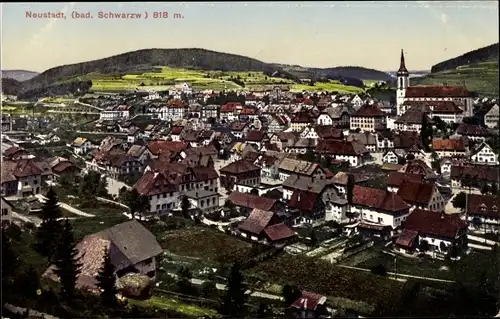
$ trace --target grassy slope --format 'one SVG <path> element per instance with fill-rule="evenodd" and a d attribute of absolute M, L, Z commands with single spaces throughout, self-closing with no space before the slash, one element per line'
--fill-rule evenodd
<path fill-rule="evenodd" d="M 91 73 L 84 76 L 80 76 L 79 79 L 90 79 L 93 83 L 92 89 L 98 91 L 113 91 L 128 90 L 138 88 L 156 90 L 163 90 L 168 89 L 177 84 L 186 83 L 190 84 L 195 90 L 244 90 L 259 89 L 275 85 L 290 85 L 291 90 L 298 91 L 306 90 L 317 91 L 328 90 L 349 93 L 357 93 L 363 91 L 363 89 L 351 86 L 344 85 L 337 81 L 332 81 L 329 83 L 318 83 L 313 86 L 297 84 L 290 80 L 282 78 L 264 76 L 263 72 L 252 71 L 246 72 L 224 71 L 211 71 L 191 70 L 179 68 L 163 67 L 157 72 L 149 72 L 137 74 L 115 75 L 106 75 Z M 231 77 L 235 78 L 239 77 L 246 85 L 243 87 L 231 81 Z M 75 78 L 71 78 L 64 81 L 71 81 Z"/>
<path fill-rule="evenodd" d="M 426 76 L 412 79 L 412 84 L 419 85 L 441 85 L 445 83 L 449 85 L 461 85 L 465 83 L 465 86 L 471 91 L 477 92 L 482 95 L 495 96 L 499 96 L 499 64 L 497 60 L 493 62 L 483 62 L 466 66 L 461 66 L 453 70 L 444 71 L 430 74 Z"/>

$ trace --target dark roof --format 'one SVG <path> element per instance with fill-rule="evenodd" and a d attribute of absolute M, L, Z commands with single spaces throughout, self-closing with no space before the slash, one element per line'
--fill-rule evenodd
<path fill-rule="evenodd" d="M 304 310 L 316 310 L 318 305 L 321 305 L 325 303 L 326 299 L 326 297 L 322 295 L 310 292 L 304 291 L 303 290 L 302 295 L 302 296 L 295 301 L 291 306 L 293 308 Z"/>
<path fill-rule="evenodd" d="M 432 197 L 434 189 L 434 186 L 431 184 L 416 182 L 408 180 L 404 180 L 398 190 L 397 195 L 407 202 L 411 203 L 421 204 L 428 205 Z"/>
<path fill-rule="evenodd" d="M 467 228 L 467 223 L 460 218 L 459 214 L 444 214 L 446 213 L 419 209 L 415 209 L 407 218 L 404 224 L 404 229 L 417 231 L 421 234 L 430 235 L 448 238 L 454 238 L 459 230 Z"/>
<path fill-rule="evenodd" d="M 416 106 L 412 106 L 402 115 L 397 119 L 396 119 L 395 123 L 416 124 L 422 124 L 422 120 L 423 116 L 427 116 L 431 111 L 429 107 L 427 106 L 422 107 Z"/>
<path fill-rule="evenodd" d="M 456 134 L 468 136 L 482 136 L 486 137 L 487 136 L 491 136 L 491 133 L 485 128 L 480 125 L 462 123 L 457 127 L 456 132 Z"/>
<path fill-rule="evenodd" d="M 251 130 L 253 131 L 248 131 L 245 135 L 244 139 L 247 141 L 250 141 L 259 142 L 263 140 L 265 136 L 265 132 L 263 131 Z"/>
<path fill-rule="evenodd" d="M 276 241 L 291 238 L 297 236 L 297 234 L 291 229 L 286 225 L 283 223 L 279 223 L 265 228 L 264 232 L 268 238 L 272 241 Z"/>
<path fill-rule="evenodd" d="M 303 190 L 295 189 L 292 194 L 291 198 L 287 203 L 289 207 L 297 208 L 297 209 L 308 212 L 312 212 L 315 209 L 317 201 L 319 198 L 319 194 L 316 192 L 307 191 Z"/>
<path fill-rule="evenodd" d="M 260 170 L 260 167 L 259 167 L 251 162 L 244 160 L 238 160 L 220 169 L 220 173 L 228 174 L 239 174 L 248 172 L 253 171 Z"/>
<path fill-rule="evenodd" d="M 485 181 L 496 182 L 500 173 L 499 170 L 500 168 L 498 166 L 478 165 L 452 165 L 451 170 L 451 175 L 450 173 L 452 179 L 464 180 L 468 177 L 471 178 L 475 178 L 479 181 Z"/>
<path fill-rule="evenodd" d="M 398 237 L 395 243 L 395 244 L 410 248 L 415 241 L 418 235 L 418 231 L 406 229 L 404 229 Z"/>
<path fill-rule="evenodd" d="M 391 171 L 388 176 L 387 183 L 388 186 L 398 187 L 406 180 L 408 180 L 416 182 L 422 182 L 424 179 L 424 175 L 420 174 L 413 174 L 395 171 Z"/>
<path fill-rule="evenodd" d="M 382 117 L 386 116 L 386 113 L 381 110 L 380 109 L 375 103 L 371 104 L 367 103 L 367 104 L 362 105 L 355 113 L 350 116 L 355 117 Z"/>
<path fill-rule="evenodd" d="M 389 213 L 394 212 L 398 212 L 409 208 L 408 204 L 399 196 L 397 194 L 384 190 L 366 187 L 355 185 L 353 189 L 353 202 L 355 205 L 359 205 L 376 209 Z"/>
<path fill-rule="evenodd" d="M 234 205 L 242 207 L 246 207 L 254 209 L 255 208 L 267 211 L 271 211 L 274 207 L 277 202 L 277 200 L 264 197 L 258 196 L 252 194 L 239 192 L 232 192 L 228 198 Z"/>
<path fill-rule="evenodd" d="M 407 87 L 405 95 L 406 98 L 411 97 L 437 97 L 435 98 L 442 97 L 469 97 L 472 95 L 468 91 L 465 86 L 444 86 L 441 85 L 437 86 L 411 86 Z"/>
<path fill-rule="evenodd" d="M 139 179 L 133 187 L 136 189 L 139 194 L 147 196 L 152 196 L 177 191 L 177 186 L 163 173 L 159 173 L 151 171 L 148 171 Z"/>
<path fill-rule="evenodd" d="M 472 215 L 478 215 L 487 217 L 496 218 L 496 219 L 500 218 L 500 196 L 483 195 L 473 194 L 467 194 L 467 212 Z"/>
<path fill-rule="evenodd" d="M 253 209 L 249 216 L 243 223 L 238 226 L 239 229 L 253 234 L 258 235 L 266 228 L 273 217 L 274 213 L 270 211 L 266 211 L 258 209 Z"/>
<path fill-rule="evenodd" d="M 320 140 L 316 148 L 316 152 L 324 154 L 342 155 L 357 156 L 361 155 L 368 152 L 364 145 L 358 142 L 354 141 L 331 140 Z"/>

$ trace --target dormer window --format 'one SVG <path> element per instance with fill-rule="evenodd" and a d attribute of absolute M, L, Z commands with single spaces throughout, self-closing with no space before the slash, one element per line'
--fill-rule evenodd
<path fill-rule="evenodd" d="M 481 204 L 480 207 L 481 211 L 486 211 L 486 205 L 485 204 Z"/>
<path fill-rule="evenodd" d="M 498 210 L 497 206 L 493 206 L 492 209 L 494 212 L 497 212 Z"/>

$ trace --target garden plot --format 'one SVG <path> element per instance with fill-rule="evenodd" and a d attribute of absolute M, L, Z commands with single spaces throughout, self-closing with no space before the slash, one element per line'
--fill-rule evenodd
<path fill-rule="evenodd" d="M 305 254 L 309 257 L 319 257 L 323 256 L 328 255 L 339 249 L 341 249 L 344 247 L 348 240 L 347 238 L 336 238 L 329 240 L 321 245 L 322 246 L 318 248 L 311 251 Z"/>

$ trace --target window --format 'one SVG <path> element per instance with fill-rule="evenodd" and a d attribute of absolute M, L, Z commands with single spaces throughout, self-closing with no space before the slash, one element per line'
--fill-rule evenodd
<path fill-rule="evenodd" d="M 34 181 L 34 185 L 36 185 L 38 182 L 39 181 L 35 179 Z"/>
<path fill-rule="evenodd" d="M 8 209 L 2 209 L 2 214 L 3 216 L 8 215 Z"/>
<path fill-rule="evenodd" d="M 166 198 L 167 196 L 167 194 L 165 192 L 163 195 L 163 198 Z"/>

